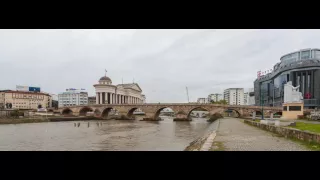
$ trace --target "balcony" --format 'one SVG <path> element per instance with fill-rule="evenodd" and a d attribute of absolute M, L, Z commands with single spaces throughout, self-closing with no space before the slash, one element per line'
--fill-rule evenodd
<path fill-rule="evenodd" d="M 304 99 L 304 105 L 305 107 L 320 106 L 320 99 Z"/>

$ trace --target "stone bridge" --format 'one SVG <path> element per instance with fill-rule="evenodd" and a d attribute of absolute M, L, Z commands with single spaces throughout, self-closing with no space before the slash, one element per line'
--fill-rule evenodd
<path fill-rule="evenodd" d="M 123 115 L 127 117 L 132 117 L 133 113 L 136 109 L 140 109 L 145 113 L 146 119 L 155 120 L 159 117 L 160 111 L 166 108 L 170 108 L 176 113 L 174 114 L 179 114 L 179 118 L 188 118 L 190 114 L 193 110 L 204 110 L 208 111 L 210 115 L 217 113 L 223 114 L 226 110 L 231 110 L 235 111 L 238 115 L 238 117 L 247 117 L 255 111 L 257 115 L 261 114 L 261 106 L 256 106 L 234 105 L 225 105 L 209 104 L 177 103 L 163 104 L 157 103 L 153 104 L 102 104 L 82 106 L 63 107 L 58 109 L 61 114 L 65 115 L 86 116 L 87 112 L 94 112 L 94 116 L 103 118 L 107 119 L 110 111 L 113 109 L 117 111 L 120 116 Z M 265 116 L 270 116 L 271 114 L 282 113 L 282 107 L 263 107 L 263 111 Z M 180 117 L 182 113 L 185 117 Z"/>

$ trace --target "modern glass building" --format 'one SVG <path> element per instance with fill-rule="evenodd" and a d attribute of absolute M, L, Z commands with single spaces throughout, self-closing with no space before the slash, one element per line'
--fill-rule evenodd
<path fill-rule="evenodd" d="M 292 81 L 293 86 L 297 86 L 300 85 L 299 90 L 302 94 L 304 98 L 304 104 L 305 108 L 314 108 L 320 106 L 320 49 L 305 49 L 294 52 L 285 55 L 280 58 L 280 62 L 275 65 L 272 72 L 267 74 L 263 76 L 258 77 L 254 82 L 254 86 L 255 104 L 258 106 L 282 106 L 283 101 L 284 97 L 284 86 L 288 81 Z"/>

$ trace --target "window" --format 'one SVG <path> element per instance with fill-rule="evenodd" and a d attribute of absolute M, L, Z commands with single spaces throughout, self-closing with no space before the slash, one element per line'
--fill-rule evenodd
<path fill-rule="evenodd" d="M 283 111 L 287 111 L 287 106 L 283 106 Z"/>
<path fill-rule="evenodd" d="M 289 106 L 289 111 L 301 111 L 301 106 Z"/>

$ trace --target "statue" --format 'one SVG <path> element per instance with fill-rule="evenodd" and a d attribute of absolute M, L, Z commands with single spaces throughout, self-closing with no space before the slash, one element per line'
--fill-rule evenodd
<path fill-rule="evenodd" d="M 293 86 L 291 81 L 287 82 L 284 86 L 284 103 L 293 102 L 302 102 L 303 98 L 302 93 L 298 91 L 298 90 L 300 86 L 300 85 L 296 87 Z"/>

